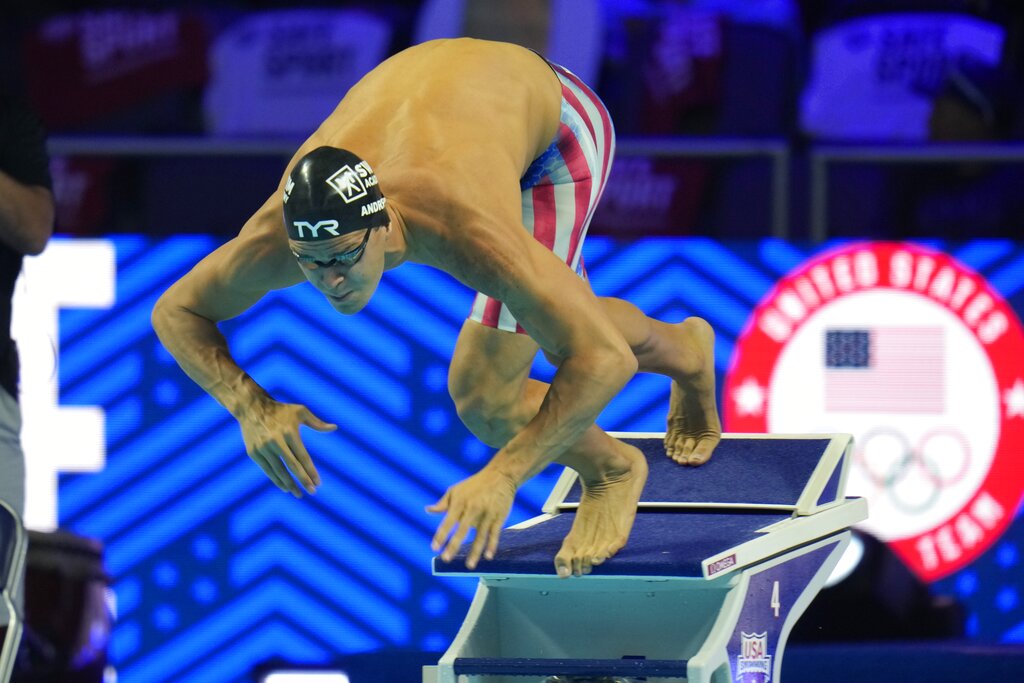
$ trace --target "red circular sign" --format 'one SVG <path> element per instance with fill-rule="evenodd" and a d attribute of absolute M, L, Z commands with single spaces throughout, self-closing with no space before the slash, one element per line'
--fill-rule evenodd
<path fill-rule="evenodd" d="M 996 540 L 1012 520 L 1024 488 L 1024 477 L 1018 459 L 1024 448 L 1024 331 L 1015 313 L 984 279 L 945 253 L 907 243 L 875 242 L 845 245 L 815 257 L 782 279 L 756 308 L 738 340 L 724 385 L 723 416 L 727 432 L 853 432 L 856 444 L 847 493 L 868 497 L 870 517 L 863 527 L 884 540 L 923 580 L 936 580 L 970 563 Z"/>

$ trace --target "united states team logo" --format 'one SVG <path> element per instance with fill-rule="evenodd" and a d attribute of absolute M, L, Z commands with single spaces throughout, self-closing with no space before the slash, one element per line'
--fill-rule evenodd
<path fill-rule="evenodd" d="M 1018 316 L 983 278 L 944 253 L 912 244 L 880 242 L 848 245 L 810 260 L 782 279 L 755 310 L 739 338 L 725 382 L 722 410 L 728 432 L 848 432 L 856 439 L 847 493 L 868 498 L 870 517 L 861 528 L 884 540 L 922 578 L 931 582 L 965 566 L 991 545 L 1012 520 L 1024 488 L 1017 461 L 1024 446 L 1024 336 Z"/>

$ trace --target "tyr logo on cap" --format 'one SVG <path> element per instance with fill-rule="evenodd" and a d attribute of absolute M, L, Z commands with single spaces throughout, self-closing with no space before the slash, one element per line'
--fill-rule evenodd
<path fill-rule="evenodd" d="M 325 181 L 338 193 L 346 204 L 350 203 L 367 196 L 367 186 L 375 185 L 375 182 L 364 182 L 368 178 L 375 178 L 370 170 L 369 171 L 365 162 L 360 162 L 355 169 L 348 165 L 343 166 Z"/>
<path fill-rule="evenodd" d="M 321 238 L 318 232 L 322 229 L 327 233 L 335 237 L 340 234 L 338 230 L 340 224 L 335 220 L 320 221 L 315 224 L 305 221 L 293 221 L 294 229 L 294 238 L 299 240 L 308 239 L 316 240 Z"/>

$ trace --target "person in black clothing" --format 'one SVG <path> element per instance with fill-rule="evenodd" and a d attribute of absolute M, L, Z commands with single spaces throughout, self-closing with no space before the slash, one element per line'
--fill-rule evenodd
<path fill-rule="evenodd" d="M 0 498 L 23 516 L 25 496 L 25 464 L 20 442 L 21 415 L 18 400 L 18 355 L 10 333 L 14 286 L 21 268 L 23 256 L 42 252 L 54 228 L 54 206 L 51 180 L 43 130 L 33 113 L 18 100 L 0 96 Z"/>

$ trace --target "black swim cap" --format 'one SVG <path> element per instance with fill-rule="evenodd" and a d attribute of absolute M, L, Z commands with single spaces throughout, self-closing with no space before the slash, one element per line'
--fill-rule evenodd
<path fill-rule="evenodd" d="M 347 233 L 387 225 L 388 221 L 384 198 L 379 188 L 377 178 L 369 164 L 358 156 L 344 149 L 322 146 L 302 157 L 289 176 L 284 189 L 284 219 L 289 238 L 299 241 L 316 241 L 328 239 Z"/>

